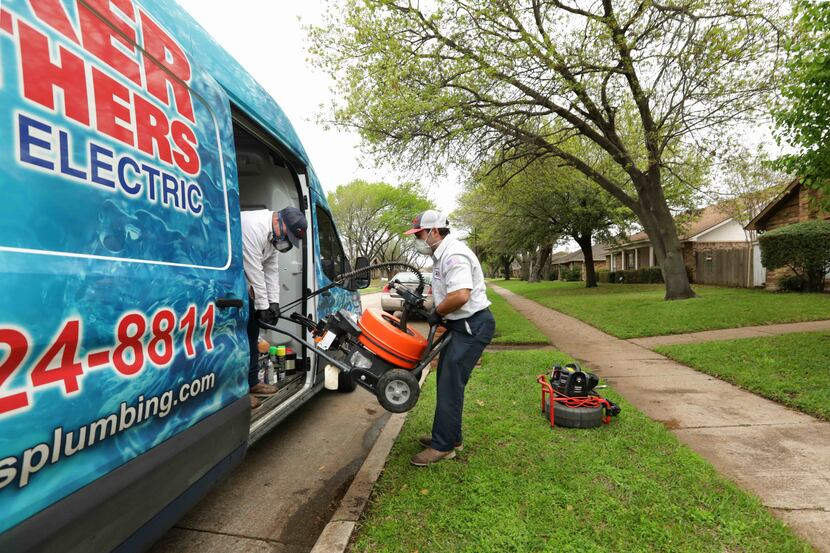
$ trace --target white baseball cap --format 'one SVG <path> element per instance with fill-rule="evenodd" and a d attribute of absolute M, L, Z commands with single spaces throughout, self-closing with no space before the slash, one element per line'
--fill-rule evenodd
<path fill-rule="evenodd" d="M 412 228 L 403 233 L 409 235 L 414 234 L 424 229 L 445 228 L 449 228 L 450 226 L 447 213 L 435 210 L 428 210 L 421 213 L 412 220 Z"/>

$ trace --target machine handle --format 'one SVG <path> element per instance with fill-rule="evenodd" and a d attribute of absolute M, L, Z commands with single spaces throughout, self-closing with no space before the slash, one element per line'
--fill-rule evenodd
<path fill-rule="evenodd" d="M 244 304 L 242 299 L 234 298 L 216 298 L 216 307 L 220 309 L 225 309 L 233 307 L 242 308 Z"/>

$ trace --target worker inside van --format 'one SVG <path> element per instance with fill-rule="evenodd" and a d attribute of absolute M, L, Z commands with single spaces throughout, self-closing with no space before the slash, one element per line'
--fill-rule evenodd
<path fill-rule="evenodd" d="M 258 351 L 259 321 L 275 325 L 280 314 L 279 301 L 279 269 L 278 254 L 299 246 L 307 231 L 307 221 L 302 211 L 293 207 L 287 207 L 277 212 L 267 210 L 243 211 L 241 215 L 243 250 L 243 265 L 249 293 L 249 315 L 247 329 L 250 350 L 249 373 L 249 393 L 251 408 L 255 409 L 262 404 L 257 395 L 274 395 L 277 391 L 277 386 L 259 381 Z"/>

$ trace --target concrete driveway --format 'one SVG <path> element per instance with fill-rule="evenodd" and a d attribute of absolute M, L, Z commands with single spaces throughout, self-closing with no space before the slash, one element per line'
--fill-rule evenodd
<path fill-rule="evenodd" d="M 151 553 L 215 553 L 236 552 L 300 553 L 310 551 L 338 504 L 389 417 L 389 413 L 382 409 L 373 395 L 360 388 L 349 395 L 325 391 L 302 407 L 250 449 L 244 462 L 227 480 L 218 486 L 151 549 Z M 380 293 L 363 296 L 364 308 L 380 310 Z M 414 325 L 419 332 L 426 332 L 427 324 L 418 320 Z"/>

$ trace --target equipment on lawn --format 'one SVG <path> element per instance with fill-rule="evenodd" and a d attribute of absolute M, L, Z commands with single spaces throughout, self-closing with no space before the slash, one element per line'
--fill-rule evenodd
<path fill-rule="evenodd" d="M 549 415 L 551 427 L 555 425 L 571 428 L 591 428 L 610 423 L 611 417 L 619 414 L 621 410 L 619 406 L 599 395 L 596 390 L 605 386 L 599 386 L 599 379 L 595 374 L 582 370 L 576 362 L 562 366 L 555 364 L 549 378 L 543 374 L 538 376 L 537 381 L 541 386 L 542 390 L 541 410 L 544 415 Z"/>
<path fill-rule="evenodd" d="M 339 370 L 341 377 L 347 379 L 352 388 L 357 384 L 375 394 L 379 402 L 386 410 L 396 413 L 406 412 L 414 406 L 420 395 L 419 382 L 422 372 L 449 342 L 451 333 L 445 332 L 435 339 L 437 325 L 431 325 L 426 338 L 406 324 L 408 319 L 413 313 L 426 317 L 428 313 L 423 309 L 425 281 L 416 268 L 406 263 L 382 263 L 371 266 L 362 267 L 339 276 L 329 285 L 283 307 L 281 312 L 286 312 L 294 305 L 326 291 L 358 274 L 380 268 L 403 267 L 419 276 L 419 283 L 415 290 L 411 290 L 395 279 L 388 284 L 403 298 L 402 315 L 399 319 L 390 315 L 364 311 L 359 318 L 343 309 L 316 322 L 310 317 L 293 312 L 289 318 L 279 317 L 297 324 L 311 333 L 310 340 L 286 330 L 260 321 L 261 327 L 286 335 L 306 345 Z"/>

